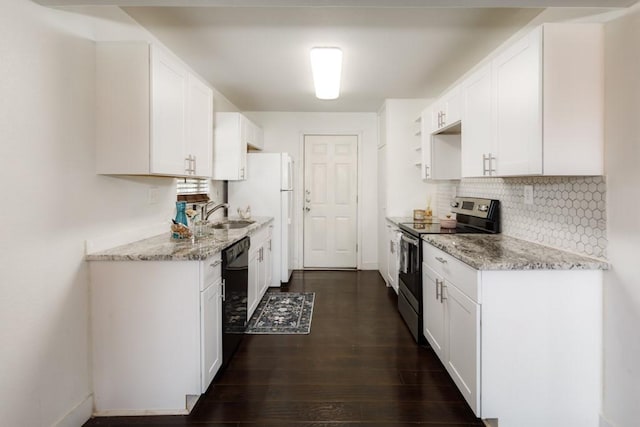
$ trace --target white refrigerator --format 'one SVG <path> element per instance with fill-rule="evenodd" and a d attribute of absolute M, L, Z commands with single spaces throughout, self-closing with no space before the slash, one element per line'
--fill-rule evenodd
<path fill-rule="evenodd" d="M 247 153 L 247 178 L 243 181 L 228 181 L 228 191 L 229 215 L 235 215 L 238 207 L 244 209 L 250 205 L 252 216 L 269 216 L 274 217 L 274 224 L 272 239 L 273 282 L 270 286 L 278 286 L 289 281 L 293 267 L 293 248 L 294 244 L 293 225 L 293 163 L 291 157 L 286 153 Z"/>

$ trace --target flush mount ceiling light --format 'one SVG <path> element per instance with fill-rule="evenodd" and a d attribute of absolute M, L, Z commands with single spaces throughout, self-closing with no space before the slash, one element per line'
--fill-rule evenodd
<path fill-rule="evenodd" d="M 336 47 L 313 47 L 310 53 L 312 70 L 314 81 L 316 97 L 323 100 L 331 100 L 339 98 L 342 61 L 342 50 Z"/>

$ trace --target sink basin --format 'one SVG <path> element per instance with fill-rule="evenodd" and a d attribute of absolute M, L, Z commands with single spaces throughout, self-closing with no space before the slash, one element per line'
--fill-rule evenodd
<path fill-rule="evenodd" d="M 212 229 L 237 229 L 244 228 L 254 223 L 254 221 L 246 220 L 231 220 L 211 225 Z"/>

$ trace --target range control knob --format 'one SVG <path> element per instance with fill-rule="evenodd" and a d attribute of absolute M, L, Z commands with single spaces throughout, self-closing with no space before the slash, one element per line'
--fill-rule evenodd
<path fill-rule="evenodd" d="M 459 203 L 455 201 L 452 201 L 450 205 L 455 208 L 459 207 Z"/>
<path fill-rule="evenodd" d="M 478 208 L 479 211 L 483 212 L 487 212 L 489 208 L 489 206 L 487 205 L 479 205 Z"/>

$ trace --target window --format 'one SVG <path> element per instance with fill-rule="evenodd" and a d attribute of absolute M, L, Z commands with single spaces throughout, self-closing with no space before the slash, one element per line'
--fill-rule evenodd
<path fill-rule="evenodd" d="M 178 178 L 177 183 L 177 201 L 198 202 L 204 202 L 209 201 L 209 179 L 191 178 Z"/>

